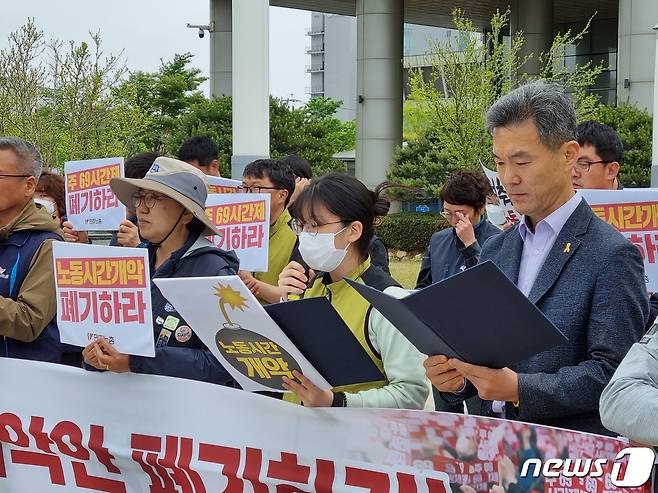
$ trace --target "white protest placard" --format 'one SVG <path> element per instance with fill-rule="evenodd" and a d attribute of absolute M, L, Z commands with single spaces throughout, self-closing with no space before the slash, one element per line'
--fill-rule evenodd
<path fill-rule="evenodd" d="M 292 370 L 297 369 L 324 391 L 332 387 L 307 360 L 269 316 L 258 301 L 237 276 L 154 279 L 155 283 L 165 297 L 189 324 L 202 341 L 239 384 L 247 391 L 267 391 L 286 392 L 282 385 L 282 376 L 293 378 Z"/>
<path fill-rule="evenodd" d="M 492 189 L 498 200 L 498 204 L 504 211 L 506 218 L 511 222 L 515 224 L 519 222 L 521 215 L 514 208 L 513 204 L 500 180 L 497 172 L 489 169 L 482 163 L 480 163 L 483 171 L 490 184 Z"/>
<path fill-rule="evenodd" d="M 206 202 L 206 215 L 219 231 L 221 235 L 208 238 L 217 246 L 225 250 L 234 250 L 240 261 L 240 269 L 252 272 L 268 272 L 270 198 L 270 194 L 254 194 L 240 193 L 232 194 L 220 193 L 209 195 Z"/>
<path fill-rule="evenodd" d="M 621 233 L 638 248 L 644 261 L 645 277 L 648 292 L 658 292 L 658 189 L 639 189 L 605 190 L 582 189 L 578 192 L 583 196 L 596 215 L 611 225 Z"/>
<path fill-rule="evenodd" d="M 207 176 L 208 186 L 208 194 L 229 193 L 236 193 L 240 192 L 239 188 L 243 183 L 239 180 L 235 180 L 226 178 L 211 176 Z"/>
<path fill-rule="evenodd" d="M 120 157 L 108 158 L 78 161 L 69 161 L 64 164 L 65 179 L 67 220 L 72 223 L 75 230 L 82 231 L 99 231 L 118 230 L 120 223 L 126 219 L 126 208 L 113 193 L 109 185 L 111 178 L 124 177 L 124 159 Z"/>
<path fill-rule="evenodd" d="M 57 320 L 61 342 L 77 346 L 84 347 L 98 337 L 104 337 L 122 353 L 154 357 L 154 344 L 148 252 L 144 248 L 122 248 L 59 242 L 54 242 L 53 252 L 57 305 Z"/>

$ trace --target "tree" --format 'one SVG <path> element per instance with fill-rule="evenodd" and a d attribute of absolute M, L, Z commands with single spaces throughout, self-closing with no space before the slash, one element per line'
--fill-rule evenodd
<path fill-rule="evenodd" d="M 453 20 L 458 30 L 463 50 L 455 51 L 449 44 L 432 43 L 430 57 L 432 66 L 430 75 L 426 80 L 421 71 L 411 72 L 409 79 L 410 90 L 409 99 L 405 104 L 405 132 L 410 138 L 407 149 L 399 149 L 389 173 L 389 180 L 409 186 L 424 188 L 428 193 L 436 194 L 448 174 L 457 169 L 466 168 L 479 168 L 481 162 L 489 163 L 491 154 L 491 138 L 485 130 L 485 113 L 496 99 L 530 78 L 519 74 L 530 57 L 520 57 L 519 52 L 524 42 L 522 33 L 515 34 L 508 45 L 504 43 L 502 33 L 508 28 L 510 11 L 494 14 L 491 21 L 491 31 L 484 34 L 477 33 L 474 24 L 457 8 L 453 13 Z M 578 117 L 584 119 L 591 116 L 598 105 L 596 98 L 585 91 L 604 67 L 587 64 L 576 67 L 574 71 L 568 71 L 564 65 L 565 46 L 579 42 L 589 25 L 583 31 L 574 35 L 570 31 L 556 36 L 549 52 L 538 56 L 542 67 L 540 78 L 557 83 L 573 93 Z"/>
<path fill-rule="evenodd" d="M 626 104 L 615 107 L 603 105 L 599 107 L 595 115 L 594 119 L 615 129 L 622 140 L 624 151 L 620 171 L 620 181 L 627 187 L 648 187 L 651 183 L 652 126 L 652 117 L 646 111 Z"/>
<path fill-rule="evenodd" d="M 141 71 L 133 72 L 118 90 L 131 97 L 130 104 L 138 108 L 151 118 L 151 125 L 144 139 L 144 144 L 148 149 L 163 152 L 168 149 L 168 142 L 177 131 L 177 127 L 181 118 L 191 111 L 194 106 L 208 101 L 198 87 L 207 79 L 200 75 L 201 69 L 189 67 L 193 57 L 192 53 L 175 54 L 172 60 L 166 62 L 161 59 L 161 65 L 158 71 L 151 73 Z"/>
<path fill-rule="evenodd" d="M 196 135 L 206 135 L 213 139 L 219 148 L 219 159 L 222 176 L 231 176 L 232 138 L 232 100 L 227 95 L 213 99 L 204 99 L 191 107 L 184 115 L 180 117 L 177 125 L 166 145 L 166 150 L 168 154 L 176 156 L 181 144 L 190 137 Z"/>
<path fill-rule="evenodd" d="M 103 55 L 101 36 L 97 33 L 90 33 L 90 42 L 77 43 L 54 40 L 46 43 L 42 33 L 30 18 L 25 25 L 9 35 L 8 47 L 0 52 L 0 131 L 6 135 L 13 135 L 33 142 L 39 146 L 47 164 L 58 167 L 66 160 L 126 154 L 132 149 L 141 149 L 140 137 L 148 126 L 148 118 L 136 108 L 130 105 L 116 88 L 125 73 L 122 54 Z"/>

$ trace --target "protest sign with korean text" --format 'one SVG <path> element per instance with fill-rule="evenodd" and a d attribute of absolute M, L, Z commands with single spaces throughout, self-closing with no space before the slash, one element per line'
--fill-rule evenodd
<path fill-rule="evenodd" d="M 214 384 L 150 375 L 89 372 L 67 366 L 0 358 L 0 374 L 8 376 L 0 393 L 0 492 L 77 493 L 105 492 L 114 493 L 150 492 L 169 493 L 313 492 L 322 493 L 495 493 L 499 492 L 568 493 L 648 493 L 650 487 L 620 486 L 615 470 L 619 455 L 630 446 L 619 439 L 518 422 L 465 415 L 408 410 L 345 408 L 308 408 Z M 600 463 L 601 474 L 587 464 Z"/>
<path fill-rule="evenodd" d="M 104 337 L 122 353 L 154 357 L 154 339 L 152 319 L 148 251 L 142 248 L 123 248 L 59 242 L 54 242 L 53 251 L 57 306 L 57 322 L 62 343 L 84 347 L 97 338 Z"/>
<path fill-rule="evenodd" d="M 208 186 L 208 194 L 227 193 L 236 193 L 240 192 L 239 188 L 242 184 L 241 180 L 236 180 L 220 177 L 211 176 L 207 176 Z"/>
<path fill-rule="evenodd" d="M 284 392 L 282 377 L 292 378 L 292 370 L 299 370 L 317 386 L 325 390 L 332 387 L 307 360 L 264 310 L 262 306 L 237 275 L 217 277 L 166 279 L 153 279 L 161 292 L 189 324 L 200 339 L 240 385 L 246 391 L 271 391 Z"/>
<path fill-rule="evenodd" d="M 110 179 L 124 176 L 124 159 L 120 157 L 66 162 L 64 166 L 65 178 L 67 220 L 72 223 L 75 230 L 82 231 L 99 231 L 118 230 L 120 224 L 126 217 L 126 208 L 113 193 L 110 187 Z"/>
<path fill-rule="evenodd" d="M 648 292 L 658 292 L 658 189 L 642 189 L 600 190 L 584 189 L 579 191 L 590 206 L 595 214 L 619 231 L 637 247 L 641 254 L 644 261 L 645 276 Z"/>
<path fill-rule="evenodd" d="M 498 201 L 498 204 L 503 210 L 507 219 L 514 224 L 519 223 L 521 215 L 515 210 L 511 200 L 508 195 L 499 177 L 497 172 L 489 169 L 480 162 L 483 171 Z"/>
<path fill-rule="evenodd" d="M 240 261 L 240 269 L 252 272 L 266 272 L 268 269 L 270 194 L 251 194 L 245 193 L 229 194 L 222 193 L 209 195 L 206 204 L 206 213 L 211 222 L 216 226 L 220 234 L 209 239 L 220 248 L 227 250 L 234 250 Z"/>

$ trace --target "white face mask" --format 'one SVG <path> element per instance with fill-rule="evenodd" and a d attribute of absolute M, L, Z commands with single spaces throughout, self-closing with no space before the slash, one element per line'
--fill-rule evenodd
<path fill-rule="evenodd" d="M 52 202 L 48 200 L 40 198 L 33 198 L 34 202 L 43 206 L 52 216 L 55 212 L 55 204 Z"/>
<path fill-rule="evenodd" d="M 494 204 L 486 204 L 486 209 L 487 219 L 493 224 L 501 228 L 507 221 L 504 210 L 501 206 Z"/>
<path fill-rule="evenodd" d="M 299 233 L 299 251 L 303 259 L 312 270 L 324 272 L 332 272 L 339 266 L 346 256 L 349 243 L 345 249 L 336 249 L 334 241 L 335 237 L 348 228 L 344 228 L 336 233 L 319 233 L 315 235 L 305 232 Z"/>

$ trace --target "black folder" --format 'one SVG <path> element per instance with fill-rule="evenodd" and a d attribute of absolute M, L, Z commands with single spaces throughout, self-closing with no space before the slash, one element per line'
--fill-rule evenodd
<path fill-rule="evenodd" d="M 333 387 L 337 387 L 357 383 L 374 382 L 384 380 L 384 376 L 339 315 L 324 296 L 263 306 L 266 312 L 314 367 Z"/>
<path fill-rule="evenodd" d="M 505 368 L 569 340 L 562 333 L 491 261 L 487 261 L 401 299 L 394 298 L 368 286 L 344 279 L 398 329 L 422 354 L 431 355 L 439 354 L 460 359 L 469 363 L 490 368 Z"/>

